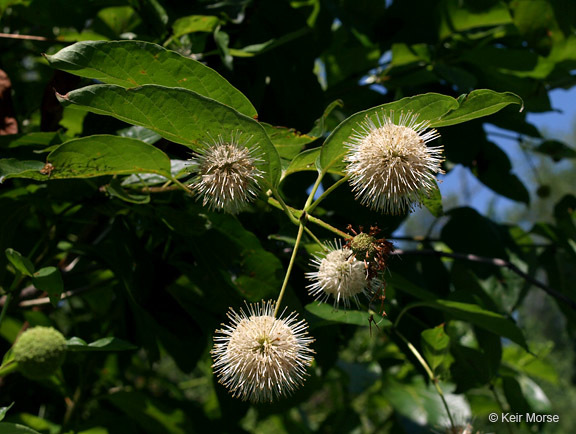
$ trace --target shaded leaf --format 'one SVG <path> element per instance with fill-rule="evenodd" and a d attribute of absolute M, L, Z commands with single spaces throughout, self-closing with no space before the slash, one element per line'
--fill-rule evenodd
<path fill-rule="evenodd" d="M 29 259 L 18 252 L 11 248 L 7 248 L 5 252 L 7 258 L 9 262 L 13 265 L 16 270 L 25 275 L 31 277 L 36 269 L 33 264 Z"/>
<path fill-rule="evenodd" d="M 101 338 L 89 344 L 81 338 L 73 337 L 67 340 L 67 347 L 69 351 L 81 351 L 85 352 L 104 351 L 124 351 L 137 349 L 138 347 L 128 342 L 118 338 L 112 337 Z"/>
<path fill-rule="evenodd" d="M 118 175 L 140 173 L 156 173 L 170 178 L 170 161 L 167 155 L 153 146 L 139 140 L 123 137 L 107 135 L 97 135 L 71 140 L 61 145 L 47 156 L 47 160 L 53 167 L 50 175 L 51 179 L 74 178 L 86 178 L 107 175 Z"/>
<path fill-rule="evenodd" d="M 432 190 L 429 196 L 423 196 L 422 201 L 423 205 L 427 208 L 434 217 L 440 217 L 444 214 L 442 202 L 442 196 L 437 184 L 435 180 L 434 182 L 436 187 Z"/>
<path fill-rule="evenodd" d="M 0 407 L 0 420 L 1 422 L 4 418 L 6 414 L 14 404 L 14 402 L 12 402 L 9 406 L 5 407 Z"/>
<path fill-rule="evenodd" d="M 40 170 L 44 169 L 44 165 L 41 161 L 27 160 L 23 161 L 11 158 L 9 159 L 0 159 L 0 183 L 4 182 L 5 179 L 12 178 L 30 178 L 37 179 L 41 178 Z"/>
<path fill-rule="evenodd" d="M 39 290 L 47 292 L 51 302 L 55 306 L 57 305 L 62 293 L 64 289 L 62 277 L 60 271 L 55 267 L 50 266 L 48 267 L 44 267 L 35 272 L 32 277 L 33 284 Z"/>
<path fill-rule="evenodd" d="M 576 150 L 575 150 L 568 146 L 566 144 L 556 140 L 546 140 L 540 144 L 534 149 L 535 151 L 549 156 L 556 162 L 557 162 L 564 158 L 569 158 L 573 159 L 576 158 Z"/>
<path fill-rule="evenodd" d="M 446 300 L 437 300 L 430 304 L 441 310 L 445 311 L 453 317 L 460 320 L 469 322 L 487 330 L 497 335 L 507 338 L 521 346 L 527 350 L 527 345 L 523 333 L 513 321 L 497 313 L 485 310 L 475 304 L 463 303 Z"/>
<path fill-rule="evenodd" d="M 126 414 L 129 418 L 137 424 L 146 432 L 162 432 L 174 434 L 186 434 L 195 431 L 186 413 L 181 409 L 170 406 L 167 402 L 154 399 L 140 392 L 120 392 L 109 395 L 107 399 L 116 407 Z"/>
<path fill-rule="evenodd" d="M 437 372 L 437 369 L 441 367 L 443 370 L 448 368 L 452 360 L 453 360 L 450 355 L 450 339 L 444 330 L 444 324 L 431 329 L 424 330 L 421 334 L 421 338 L 423 354 L 433 372 Z"/>
<path fill-rule="evenodd" d="M 126 202 L 140 204 L 145 204 L 150 202 L 150 194 L 138 194 L 132 193 L 127 190 L 123 188 L 119 181 L 115 178 L 105 187 L 108 194 L 113 197 L 116 197 Z"/>
<path fill-rule="evenodd" d="M 25 426 L 18 424 L 13 423 L 1 422 L 0 425 L 0 432 L 3 434 L 40 434 L 39 432 Z"/>
<path fill-rule="evenodd" d="M 192 15 L 176 19 L 172 26 L 173 36 L 177 38 L 190 33 L 199 32 L 213 32 L 219 23 L 219 18 L 215 16 L 201 15 Z"/>
<path fill-rule="evenodd" d="M 355 310 L 336 310 L 331 304 L 314 302 L 305 306 L 306 310 L 316 316 L 328 321 L 363 326 L 368 326 L 370 316 L 367 312 Z M 378 325 L 378 327 L 388 327 L 392 325 L 389 320 L 373 313 L 374 319 Z"/>

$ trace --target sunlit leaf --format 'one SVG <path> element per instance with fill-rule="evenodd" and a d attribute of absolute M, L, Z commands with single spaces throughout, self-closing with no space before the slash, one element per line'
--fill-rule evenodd
<path fill-rule="evenodd" d="M 201 142 L 213 142 L 220 133 L 224 139 L 230 139 L 232 132 L 242 132 L 242 139 L 253 145 L 257 144 L 266 163 L 264 167 L 268 181 L 276 183 L 280 175 L 280 160 L 277 152 L 262 126 L 256 121 L 225 105 L 186 89 L 147 85 L 132 90 L 113 85 L 91 85 L 59 97 L 63 103 L 81 106 L 94 113 L 109 115 L 131 124 L 143 126 L 156 132 L 166 139 L 192 147 L 196 146 Z"/>
<path fill-rule="evenodd" d="M 199 62 L 154 44 L 141 41 L 113 41 L 107 42 L 87 41 L 77 43 L 61 50 L 57 54 L 45 56 L 52 67 L 84 77 L 92 78 L 105 83 L 114 84 L 129 88 L 150 84 L 189 89 L 199 94 L 235 108 L 240 112 L 251 117 L 256 116 L 257 112 L 246 97 L 215 71 Z"/>

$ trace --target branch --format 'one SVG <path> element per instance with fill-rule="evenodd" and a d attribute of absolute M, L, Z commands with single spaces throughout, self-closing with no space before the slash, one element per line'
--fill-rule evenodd
<path fill-rule="evenodd" d="M 434 250 L 406 250 L 396 249 L 390 254 L 399 256 L 408 255 L 418 255 L 444 257 L 475 262 L 488 264 L 508 269 L 524 279 L 533 285 L 542 289 L 549 295 L 556 299 L 565 303 L 571 308 L 576 311 L 576 302 L 563 294 L 551 288 L 544 283 L 538 280 L 526 273 L 509 261 L 503 259 L 483 257 L 472 254 L 452 253 Z"/>
<path fill-rule="evenodd" d="M 16 39 L 23 40 L 31 40 L 56 43 L 54 42 L 64 43 L 62 44 L 69 43 L 70 42 L 55 39 L 51 39 L 41 36 L 25 35 L 5 33 L 0 33 L 0 38 Z"/>

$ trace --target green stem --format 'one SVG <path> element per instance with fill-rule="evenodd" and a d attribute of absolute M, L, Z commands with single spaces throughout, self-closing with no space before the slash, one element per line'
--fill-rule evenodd
<path fill-rule="evenodd" d="M 289 218 L 291 222 L 297 225 L 301 224 L 300 223 L 298 219 L 294 217 L 294 216 L 293 212 L 291 212 L 287 204 L 286 204 L 277 190 L 273 188 L 271 191 L 280 205 L 282 210 L 284 211 Z"/>
<path fill-rule="evenodd" d="M 442 401 L 449 419 L 453 432 L 456 432 L 455 424 L 442 390 L 439 385 L 438 380 L 434 375 L 432 370 L 427 363 L 423 357 L 410 341 L 402 334 L 396 329 L 394 329 L 395 333 L 399 336 L 419 362 L 426 372 L 430 380 L 435 386 L 436 390 Z"/>
<path fill-rule="evenodd" d="M 304 233 L 304 222 L 301 222 L 299 226 L 297 237 L 286 273 L 280 292 L 278 296 L 273 317 L 276 317 L 279 311 L 280 305 L 286 289 L 288 282 L 295 260 L 300 242 L 301 242 L 303 231 Z"/>
<path fill-rule="evenodd" d="M 309 236 L 319 245 L 325 250 L 328 250 L 325 244 L 320 241 L 313 233 L 309 228 L 305 227 L 304 229 Z"/>
<path fill-rule="evenodd" d="M 317 198 L 308 208 L 308 213 L 312 212 L 315 208 L 317 206 L 333 191 L 349 179 L 349 175 L 346 175 L 338 180 L 322 193 L 323 194 Z"/>
<path fill-rule="evenodd" d="M 313 186 L 305 204 L 303 210 L 307 212 L 309 211 L 310 206 L 312 203 L 314 199 L 314 197 L 321 183 L 324 173 L 322 172 L 318 172 L 318 176 L 314 185 Z"/>
<path fill-rule="evenodd" d="M 350 235 L 332 226 L 320 219 L 311 215 L 307 214 L 307 220 L 317 225 L 322 227 L 335 234 L 345 239 L 351 238 Z M 298 219 L 300 219 L 303 213 L 302 209 L 301 211 L 287 205 L 287 209 Z M 268 199 L 268 203 L 273 206 L 279 209 L 283 210 L 283 208 L 279 202 L 275 199 L 270 197 Z"/>
<path fill-rule="evenodd" d="M 500 399 L 493 383 L 491 383 L 489 387 L 500 409 L 501 413 L 505 413 L 504 407 L 501 400 Z M 506 424 L 508 432 L 511 434 L 515 433 L 512 427 L 512 424 L 508 423 L 509 424 Z"/>
<path fill-rule="evenodd" d="M 7 375 L 17 370 L 18 366 L 16 362 L 12 360 L 13 361 L 8 362 L 0 367 L 0 377 L 6 376 Z"/>
<path fill-rule="evenodd" d="M 182 189 L 189 194 L 193 196 L 194 194 L 191 189 L 186 186 L 179 181 L 179 180 L 175 178 L 171 178 L 172 181 Z"/>
<path fill-rule="evenodd" d="M 399 314 L 396 319 L 394 323 L 394 327 L 398 327 L 400 320 L 407 311 L 411 309 L 416 307 L 429 306 L 429 303 L 425 302 L 416 302 L 411 304 L 410 304 L 403 309 Z"/>

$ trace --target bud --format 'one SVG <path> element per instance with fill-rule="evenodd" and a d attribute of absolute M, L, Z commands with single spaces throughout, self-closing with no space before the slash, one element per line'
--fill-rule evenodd
<path fill-rule="evenodd" d="M 64 360 L 66 352 L 66 340 L 60 332 L 51 327 L 35 327 L 27 330 L 20 336 L 14 345 L 13 350 L 14 360 L 18 363 L 18 367 L 22 374 L 31 379 L 41 379 L 49 377 L 55 373 L 60 367 Z"/>

